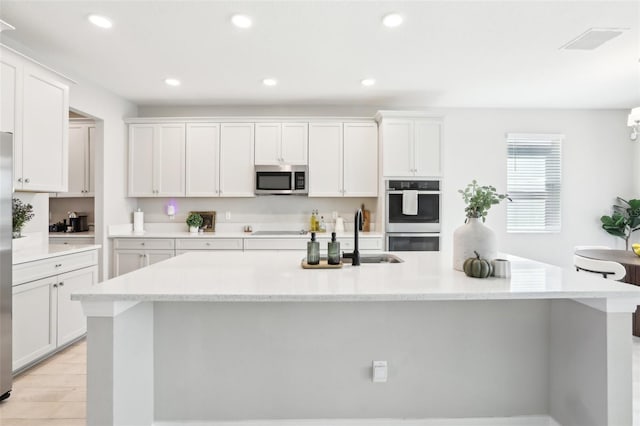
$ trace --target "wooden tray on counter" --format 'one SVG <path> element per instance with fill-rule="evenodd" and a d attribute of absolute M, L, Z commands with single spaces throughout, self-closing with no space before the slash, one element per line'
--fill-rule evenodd
<path fill-rule="evenodd" d="M 308 264 L 306 258 L 305 258 L 301 260 L 301 265 L 303 269 L 337 269 L 342 268 L 343 264 L 342 261 L 337 265 L 330 265 L 326 259 L 319 261 L 321 262 L 317 265 L 312 265 Z"/>

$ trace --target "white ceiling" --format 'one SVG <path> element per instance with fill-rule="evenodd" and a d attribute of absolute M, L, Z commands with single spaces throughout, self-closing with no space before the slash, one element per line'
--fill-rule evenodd
<path fill-rule="evenodd" d="M 362 105 L 396 107 L 621 108 L 640 106 L 640 1 L 419 1 L 397 2 L 357 1 L 66 1 L 1 1 L 0 18 L 15 26 L 16 30 L 2 32 L 2 40 L 11 45 L 22 45 L 129 100 L 141 105 Z M 591 27 L 630 28 L 620 36 L 591 51 L 558 49 Z M 228 22 L 231 15 L 238 12 L 253 16 L 254 26 L 246 31 L 235 28 Z M 406 18 L 402 26 L 393 30 L 380 25 L 381 16 L 394 10 Z M 109 31 L 91 25 L 85 17 L 92 12 L 109 16 L 115 24 Z M 179 88 L 168 87 L 162 82 L 168 75 L 183 80 Z M 279 79 L 277 87 L 264 87 L 261 82 L 266 76 Z M 367 76 L 378 80 L 374 87 L 362 87 L 359 82 Z"/>

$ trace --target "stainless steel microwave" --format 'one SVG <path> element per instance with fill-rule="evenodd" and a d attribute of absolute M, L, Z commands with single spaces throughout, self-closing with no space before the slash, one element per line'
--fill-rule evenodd
<path fill-rule="evenodd" d="M 276 166 L 255 166 L 255 195 L 304 195 L 308 194 L 308 185 L 307 174 L 308 168 L 304 165 L 280 165 Z"/>

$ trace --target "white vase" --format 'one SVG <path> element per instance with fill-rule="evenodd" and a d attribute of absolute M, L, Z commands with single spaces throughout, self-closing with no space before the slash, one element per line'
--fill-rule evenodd
<path fill-rule="evenodd" d="M 190 226 L 189 228 L 189 232 L 192 233 L 198 233 L 199 228 L 198 227 Z"/>
<path fill-rule="evenodd" d="M 464 261 L 471 257 L 476 257 L 474 250 L 484 259 L 491 260 L 497 258 L 497 246 L 496 237 L 494 231 L 482 223 L 480 219 L 474 218 L 468 218 L 467 223 L 461 226 L 454 231 L 453 246 L 453 265 L 454 269 L 462 271 Z"/>

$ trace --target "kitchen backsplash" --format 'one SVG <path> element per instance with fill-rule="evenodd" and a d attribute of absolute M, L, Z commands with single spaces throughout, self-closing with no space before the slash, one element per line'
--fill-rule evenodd
<path fill-rule="evenodd" d="M 336 212 L 348 223 L 353 221 L 353 216 L 357 208 L 364 204 L 366 209 L 371 211 L 371 221 L 375 228 L 376 220 L 377 198 L 313 198 L 297 196 L 261 196 L 253 198 L 228 198 L 224 199 L 198 198 L 139 198 L 137 206 L 144 212 L 144 223 L 184 223 L 190 211 L 216 211 L 216 224 L 237 224 L 254 226 L 261 224 L 287 224 L 294 228 L 302 226 L 307 230 L 312 210 L 318 210 L 319 216 L 323 216 L 327 224 L 333 224 L 332 213 Z M 174 219 L 170 219 L 166 213 L 168 204 L 175 206 L 176 212 Z"/>

